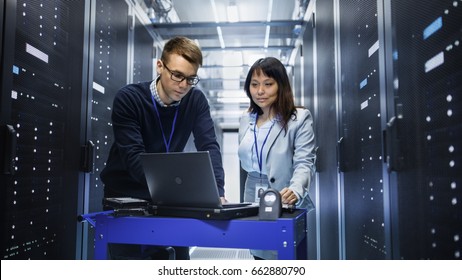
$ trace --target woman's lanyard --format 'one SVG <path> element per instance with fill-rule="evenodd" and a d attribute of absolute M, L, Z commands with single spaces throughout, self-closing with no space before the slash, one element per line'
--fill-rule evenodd
<path fill-rule="evenodd" d="M 154 96 L 151 96 L 153 101 L 154 108 L 158 117 L 159 122 L 163 138 L 164 143 L 166 147 L 166 152 L 168 153 L 175 127 L 175 124 L 176 122 L 179 109 L 179 104 L 176 108 L 175 115 L 173 120 L 172 127 L 170 135 L 168 142 L 167 142 L 164 131 L 162 123 L 159 112 L 157 107 L 157 103 L 154 98 Z"/>
<path fill-rule="evenodd" d="M 257 157 L 258 167 L 259 165 L 260 177 L 262 174 L 262 165 L 263 151 L 264 145 L 265 145 L 272 128 L 273 128 L 274 124 L 274 121 L 272 124 L 268 131 L 268 132 L 263 141 L 262 146 L 260 150 L 260 154 L 259 155 L 258 146 L 257 136 L 256 132 L 257 126 L 258 115 L 257 115 L 254 126 L 254 143 Z"/>

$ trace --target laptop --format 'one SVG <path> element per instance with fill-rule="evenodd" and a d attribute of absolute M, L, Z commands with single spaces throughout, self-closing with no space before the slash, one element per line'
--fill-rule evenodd
<path fill-rule="evenodd" d="M 251 203 L 238 203 L 222 204 L 220 199 L 210 156 L 208 151 L 199 151 L 195 152 L 146 153 L 140 154 L 140 159 L 143 167 L 152 201 L 152 215 L 165 216 L 186 217 L 204 219 L 227 219 L 240 218 L 258 215 L 259 206 Z"/>

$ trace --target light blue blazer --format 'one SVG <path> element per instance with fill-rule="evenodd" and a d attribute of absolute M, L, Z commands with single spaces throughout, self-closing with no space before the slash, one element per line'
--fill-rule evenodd
<path fill-rule="evenodd" d="M 268 146 L 268 153 L 266 161 L 267 174 L 270 187 L 279 190 L 288 187 L 298 195 L 299 199 L 296 207 L 312 209 L 314 206 L 309 196 L 308 191 L 315 172 L 315 163 L 316 159 L 314 130 L 313 127 L 313 119 L 309 110 L 298 108 L 296 120 L 292 119 L 288 122 L 288 128 L 286 133 L 280 124 L 276 122 L 268 137 L 266 145 Z M 254 114 L 252 115 L 246 112 L 240 119 L 239 136 L 239 142 L 240 144 L 245 134 L 254 124 L 256 119 Z"/>

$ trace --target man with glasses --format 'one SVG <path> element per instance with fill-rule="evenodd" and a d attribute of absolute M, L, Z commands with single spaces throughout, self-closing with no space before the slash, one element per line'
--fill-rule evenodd
<path fill-rule="evenodd" d="M 150 200 L 150 196 L 141 163 L 138 155 L 145 152 L 154 153 L 177 152 L 183 151 L 192 133 L 197 151 L 209 151 L 213 165 L 219 193 L 224 203 L 224 173 L 219 145 L 216 136 L 208 102 L 202 91 L 194 86 L 200 81 L 197 72 L 202 63 L 202 53 L 197 44 L 185 37 L 174 37 L 165 44 L 160 60 L 156 64 L 157 77 L 153 81 L 130 84 L 120 89 L 116 94 L 112 109 L 112 122 L 114 134 L 114 142 L 111 148 L 105 168 L 101 171 L 101 178 L 104 185 L 104 197 L 132 197 Z M 112 259 L 161 259 L 168 258 L 168 253 L 162 247 L 113 244 L 108 248 Z M 189 259 L 189 247 L 174 247 L 176 259 Z"/>

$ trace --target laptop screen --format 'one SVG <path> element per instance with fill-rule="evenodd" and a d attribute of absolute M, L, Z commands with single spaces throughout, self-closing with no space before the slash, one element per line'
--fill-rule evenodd
<path fill-rule="evenodd" d="M 199 151 L 197 152 L 181 152 L 159 153 L 141 153 L 140 158 L 145 174 L 153 205 L 191 207 L 214 208 L 220 208 L 222 207 L 217 187 L 209 152 L 205 151 Z"/>

